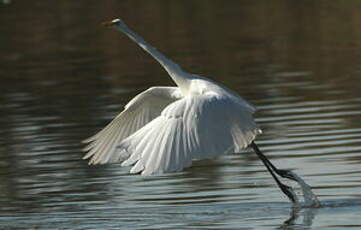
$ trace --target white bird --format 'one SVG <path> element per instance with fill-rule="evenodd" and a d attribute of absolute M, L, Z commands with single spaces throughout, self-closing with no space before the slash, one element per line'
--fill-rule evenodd
<path fill-rule="evenodd" d="M 101 131 L 84 141 L 87 145 L 84 149 L 87 153 L 83 159 L 90 159 L 89 164 L 100 164 L 120 162 L 122 166 L 132 166 L 129 173 L 139 173 L 143 175 L 157 174 L 180 171 L 190 166 L 193 159 L 205 159 L 214 158 L 222 154 L 238 152 L 247 147 L 251 146 L 265 165 L 283 192 L 295 203 L 296 197 L 291 187 L 283 184 L 279 181 L 275 174 L 298 181 L 290 171 L 277 169 L 261 152 L 253 141 L 261 131 L 253 119 L 254 107 L 234 92 L 224 86 L 204 77 L 188 73 L 182 70 L 178 65 L 167 58 L 134 32 L 119 18 L 103 24 L 124 33 L 158 61 L 168 73 L 178 87 L 152 87 L 134 97 L 124 108 L 122 112 Z"/>

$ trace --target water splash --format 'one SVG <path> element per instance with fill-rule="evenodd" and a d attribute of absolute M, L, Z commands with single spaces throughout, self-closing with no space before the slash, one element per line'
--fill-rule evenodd
<path fill-rule="evenodd" d="M 294 203 L 296 208 L 298 207 L 302 207 L 317 208 L 321 207 L 321 204 L 317 197 L 313 192 L 310 186 L 300 177 L 295 173 L 293 172 L 289 172 L 301 188 L 303 194 L 304 202 L 302 205 L 297 198 L 295 202 Z"/>

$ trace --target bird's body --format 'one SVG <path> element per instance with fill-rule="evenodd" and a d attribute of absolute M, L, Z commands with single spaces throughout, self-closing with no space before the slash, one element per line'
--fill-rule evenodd
<path fill-rule="evenodd" d="M 146 175 L 180 171 L 191 165 L 191 160 L 213 158 L 225 153 L 238 152 L 247 147 L 261 131 L 254 122 L 253 115 L 255 108 L 233 91 L 207 78 L 185 72 L 175 63 L 168 59 L 131 30 L 121 20 L 113 20 L 111 24 L 117 29 L 124 33 L 155 58 L 165 69 L 178 87 L 153 87 L 139 94 L 128 103 L 120 114 L 104 129 L 85 141 L 89 143 L 85 150 L 89 153 L 83 158 L 91 158 L 89 164 L 102 164 L 112 162 L 120 162 L 127 166 L 133 165 L 131 172 Z"/>
<path fill-rule="evenodd" d="M 101 131 L 84 141 L 87 145 L 84 149 L 87 153 L 83 159 L 90 159 L 89 164 L 99 164 L 121 162 L 123 166 L 132 166 L 130 172 L 145 175 L 157 174 L 180 171 L 191 165 L 193 159 L 213 158 L 225 153 L 238 152 L 250 145 L 272 176 L 283 193 L 297 206 L 299 202 L 292 188 L 284 184 L 278 179 L 277 175 L 297 182 L 301 187 L 304 194 L 305 202 L 308 206 L 318 207 L 320 204 L 306 183 L 296 174 L 290 171 L 276 168 L 259 149 L 254 142 L 255 137 L 262 132 L 257 126 L 253 118 L 255 108 L 233 91 L 207 78 L 188 73 L 182 70 L 178 65 L 167 58 L 130 29 L 119 19 L 104 23 L 124 33 L 158 61 L 165 69 L 176 84 L 176 87 L 152 87 L 136 96 L 125 106 L 123 111 Z"/>

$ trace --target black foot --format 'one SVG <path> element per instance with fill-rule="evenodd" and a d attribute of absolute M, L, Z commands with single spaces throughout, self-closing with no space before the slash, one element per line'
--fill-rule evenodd
<path fill-rule="evenodd" d="M 250 146 L 252 147 L 257 155 L 266 167 L 269 172 L 272 176 L 281 190 L 294 204 L 298 203 L 297 197 L 294 192 L 292 188 L 284 184 L 277 178 L 276 174 L 284 178 L 285 178 L 296 181 L 298 180 L 295 178 L 293 173 L 289 170 L 277 169 L 258 148 L 256 144 L 253 141 Z"/>
<path fill-rule="evenodd" d="M 280 183 L 279 182 L 279 186 L 282 191 L 292 202 L 293 203 L 297 203 L 297 199 L 294 193 L 292 188 L 284 184 Z"/>
<path fill-rule="evenodd" d="M 297 179 L 295 178 L 294 177 L 292 173 L 291 174 L 291 170 L 277 169 L 276 172 L 278 175 L 284 178 L 286 178 L 297 182 Z"/>

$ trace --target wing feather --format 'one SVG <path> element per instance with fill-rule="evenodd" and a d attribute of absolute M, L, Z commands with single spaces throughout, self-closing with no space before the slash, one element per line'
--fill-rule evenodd
<path fill-rule="evenodd" d="M 203 95 L 192 95 L 192 97 L 185 97 L 170 104 L 164 109 L 161 115 L 122 141 L 118 147 L 117 158 L 121 159 L 129 157 L 125 165 L 134 165 L 130 172 L 146 175 L 168 172 L 180 171 L 184 168 L 190 166 L 193 159 L 199 159 L 212 158 L 224 153 L 232 152 L 237 152 L 248 146 L 255 137 L 260 131 L 253 119 L 252 112 L 240 106 L 237 101 L 233 101 L 228 97 L 215 94 L 207 94 Z"/>
<path fill-rule="evenodd" d="M 177 87 L 153 87 L 139 94 L 128 103 L 123 111 L 102 130 L 93 136 L 83 141 L 83 142 L 89 144 L 82 150 L 88 153 L 82 158 L 86 159 L 90 158 L 89 164 L 101 164 L 116 161 L 124 160 L 120 155 L 116 156 L 113 156 L 116 151 L 117 145 L 124 139 L 131 135 L 151 121 L 160 115 L 162 110 L 169 104 L 183 97 Z"/>

